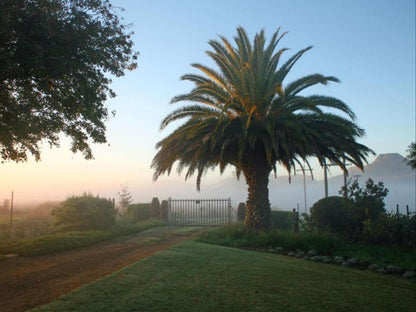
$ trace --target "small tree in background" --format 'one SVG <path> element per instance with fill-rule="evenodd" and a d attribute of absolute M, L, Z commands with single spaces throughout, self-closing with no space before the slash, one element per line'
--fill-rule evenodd
<path fill-rule="evenodd" d="M 132 202 L 132 198 L 127 186 L 123 186 L 121 191 L 119 193 L 118 191 L 119 199 L 119 203 L 121 210 L 122 215 L 124 215 L 128 207 Z"/>
<path fill-rule="evenodd" d="M 412 142 L 408 147 L 407 151 L 408 153 L 408 155 L 406 157 L 407 160 L 409 165 L 410 166 L 414 169 L 416 169 L 416 142 Z"/>
<path fill-rule="evenodd" d="M 72 196 L 68 198 L 59 206 L 52 211 L 52 214 L 55 220 L 55 226 L 62 230 L 104 230 L 109 228 L 114 225 L 116 218 L 116 212 L 111 201 L 91 194 L 84 193 L 82 196 Z"/>
<path fill-rule="evenodd" d="M 352 200 L 353 204 L 353 209 L 351 213 L 353 218 L 356 222 L 361 223 L 366 220 L 374 220 L 378 218 L 380 214 L 385 212 L 385 208 L 384 199 L 387 195 L 389 191 L 388 189 L 384 187 L 384 182 L 379 182 L 376 184 L 370 177 L 365 183 L 363 187 L 360 186 L 357 180 L 351 183 L 351 179 L 348 183 L 347 186 L 342 188 L 339 192 L 341 194 L 347 194 L 348 199 Z"/>
<path fill-rule="evenodd" d="M 159 199 L 156 197 L 154 197 L 151 202 L 150 215 L 151 218 L 160 218 L 161 216 L 161 207 Z"/>

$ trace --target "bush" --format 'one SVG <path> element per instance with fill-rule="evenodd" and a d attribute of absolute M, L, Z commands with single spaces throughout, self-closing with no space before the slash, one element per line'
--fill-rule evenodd
<path fill-rule="evenodd" d="M 313 222 L 317 225 L 319 229 L 324 230 L 329 230 L 334 232 L 343 234 L 347 233 L 348 229 L 351 228 L 350 217 L 349 211 L 351 206 L 351 203 L 343 198 L 338 196 L 334 196 L 330 197 L 324 198 L 318 201 L 312 206 L 311 210 L 311 218 Z"/>
<path fill-rule="evenodd" d="M 130 221 L 131 222 L 135 222 L 144 221 L 150 219 L 150 212 L 151 204 L 149 203 L 136 203 L 138 204 L 133 204 L 129 205 L 126 211 L 125 216 L 126 220 Z"/>
<path fill-rule="evenodd" d="M 244 221 L 245 217 L 246 210 L 246 206 L 245 203 L 241 202 L 242 203 L 239 203 L 237 210 L 237 220 L 240 221 Z"/>
<path fill-rule="evenodd" d="M 95 197 L 90 194 L 85 194 L 81 196 L 73 196 L 68 198 L 52 211 L 52 214 L 55 220 L 55 225 L 58 229 L 66 231 L 71 230 L 102 230 L 107 229 L 114 225 L 116 218 L 116 211 L 113 206 L 112 202 L 104 198 Z"/>
<path fill-rule="evenodd" d="M 272 228 L 283 230 L 293 230 L 295 226 L 295 219 L 294 212 L 290 211 L 271 211 L 272 224 Z"/>
<path fill-rule="evenodd" d="M 156 197 L 154 197 L 151 202 L 150 215 L 151 218 L 161 218 L 161 207 L 159 199 Z"/>
<path fill-rule="evenodd" d="M 408 247 L 416 247 L 416 214 L 409 218 L 403 215 L 398 215 L 391 213 L 386 213 L 381 215 L 380 215 L 378 219 L 374 221 L 369 220 L 364 223 L 362 239 L 365 243 L 391 245 L 400 245 Z"/>
<path fill-rule="evenodd" d="M 347 198 L 351 200 L 352 204 L 350 213 L 350 217 L 354 227 L 358 233 L 362 233 L 364 223 L 370 220 L 373 221 L 377 219 L 381 214 L 385 213 L 385 209 L 384 198 L 388 195 L 389 189 L 385 188 L 383 182 L 379 182 L 376 184 L 372 179 L 368 179 L 363 186 L 360 186 L 357 180 L 353 182 L 349 181 L 347 186 L 342 188 L 339 193 L 347 195 Z"/>
<path fill-rule="evenodd" d="M 336 256 L 342 256 L 346 258 L 358 258 L 361 263 L 374 263 L 382 266 L 389 265 L 396 265 L 408 270 L 412 270 L 416 269 L 416 248 L 405 248 L 398 246 L 371 246 L 349 242 L 335 234 L 327 232 L 305 231 L 296 233 L 291 231 L 272 230 L 267 232 L 250 231 L 245 226 L 240 224 L 226 226 L 202 233 L 200 241 L 207 243 L 240 248 L 245 248 L 257 250 L 276 250 L 276 246 L 283 248 L 283 252 L 298 251 L 302 251 L 305 253 L 312 249 L 316 250 L 319 255 Z"/>

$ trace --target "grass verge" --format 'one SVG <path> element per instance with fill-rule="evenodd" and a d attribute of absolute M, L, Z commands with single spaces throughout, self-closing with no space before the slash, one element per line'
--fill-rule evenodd
<path fill-rule="evenodd" d="M 354 270 L 332 265 L 327 265 L 273 254 L 263 253 L 206 244 L 191 240 L 177 245 L 144 260 L 133 264 L 118 272 L 63 296 L 51 304 L 37 308 L 31 311 L 225 311 L 412 311 L 416 304 L 416 282 L 396 277 L 383 275 L 366 271 Z"/>
<path fill-rule="evenodd" d="M 25 239 L 18 241 L 8 241 L 0 242 L 0 254 L 18 254 L 22 256 L 31 256 L 47 254 L 89 246 L 94 244 L 112 239 L 116 237 L 141 232 L 150 228 L 164 225 L 163 221 L 153 221 L 155 220 L 133 224 L 126 223 L 122 224 L 116 224 L 112 229 L 105 231 L 81 231 L 65 232 L 46 235 L 33 238 Z"/>

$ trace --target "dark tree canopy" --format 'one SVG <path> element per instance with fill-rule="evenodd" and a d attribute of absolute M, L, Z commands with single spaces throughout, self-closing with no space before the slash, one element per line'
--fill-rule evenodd
<path fill-rule="evenodd" d="M 123 76 L 125 71 L 134 69 L 136 65 L 137 53 L 133 51 L 132 34 L 119 18 L 108 0 L 1 0 L 0 5 L 0 151 L 2 160 L 25 161 L 30 153 L 38 160 L 40 159 L 39 144 L 46 141 L 51 146 L 59 146 L 59 135 L 63 134 L 72 138 L 72 152 L 82 152 L 86 159 L 93 158 L 89 142 L 106 143 L 105 124 L 109 114 L 105 102 L 108 96 L 115 97 L 114 93 L 109 86 L 111 82 L 110 75 Z"/>

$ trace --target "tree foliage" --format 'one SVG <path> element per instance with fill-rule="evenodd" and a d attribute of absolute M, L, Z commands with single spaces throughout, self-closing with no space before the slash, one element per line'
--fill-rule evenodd
<path fill-rule="evenodd" d="M 384 199 L 387 195 L 389 191 L 388 189 L 384 187 L 384 183 L 382 182 L 375 183 L 370 177 L 362 187 L 356 179 L 352 183 L 350 179 L 346 187 L 342 187 L 339 193 L 342 194 L 346 194 L 348 199 L 352 201 L 353 205 L 353 208 L 351 212 L 351 217 L 360 228 L 365 220 L 376 220 L 380 215 L 386 211 L 385 208 Z"/>
<path fill-rule="evenodd" d="M 128 207 L 132 202 L 132 198 L 128 188 L 127 186 L 123 186 L 120 192 L 118 192 L 119 200 L 119 204 L 121 208 L 123 216 Z"/>
<path fill-rule="evenodd" d="M 414 169 L 416 169 L 416 142 L 412 142 L 409 146 L 407 150 L 408 154 L 406 157 L 407 160 L 409 165 Z"/>
<path fill-rule="evenodd" d="M 104 198 L 96 197 L 90 194 L 84 194 L 80 196 L 72 196 L 68 198 L 58 207 L 53 210 L 52 214 L 55 220 L 55 225 L 62 230 L 102 230 L 110 228 L 115 223 L 116 217 L 116 211 L 113 206 L 112 202 Z"/>
<path fill-rule="evenodd" d="M 384 199 L 388 193 L 388 189 L 384 187 L 384 182 L 375 183 L 372 179 L 368 179 L 362 187 L 357 180 L 352 181 L 350 179 L 346 187 L 342 187 L 338 194 L 347 195 L 343 197 L 334 196 L 322 199 L 316 202 L 311 209 L 311 219 L 321 230 L 329 230 L 346 236 L 351 239 L 362 239 L 364 231 L 370 223 L 376 222 L 381 216 L 385 214 Z"/>
<path fill-rule="evenodd" d="M 110 75 L 123 76 L 125 71 L 135 69 L 137 53 L 133 51 L 132 34 L 119 18 L 108 0 L 1 0 L 0 5 L 0 151 L 2 160 L 23 161 L 27 160 L 28 153 L 34 155 L 36 161 L 40 159 L 39 145 L 43 140 L 51 146 L 59 146 L 59 135 L 64 134 L 72 139 L 71 152 L 82 152 L 85 158 L 92 158 L 90 140 L 95 143 L 106 143 L 105 122 L 109 115 L 105 102 L 109 95 L 114 98 L 115 94 L 109 87 L 111 82 Z"/>
<path fill-rule="evenodd" d="M 187 168 L 185 179 L 197 172 L 197 188 L 199 189 L 202 176 L 209 170 L 218 166 L 222 174 L 228 165 L 236 167 L 237 177 L 243 174 L 248 186 L 248 196 L 245 222 L 251 229 L 267 229 L 271 227 L 271 212 L 268 191 L 269 176 L 272 171 L 276 172 L 276 164 L 280 164 L 290 172 L 298 164 L 308 164 L 308 157 L 316 157 L 322 166 L 326 159 L 337 164 L 345 170 L 344 158 L 362 169 L 366 156 L 373 151 L 355 141 L 365 133 L 354 121 L 355 115 L 347 105 L 340 100 L 332 97 L 317 95 L 301 96 L 302 91 L 315 85 L 338 81 L 336 77 L 313 74 L 298 79 L 290 83 L 283 82 L 294 65 L 311 47 L 306 48 L 296 53 L 280 65 L 281 56 L 286 49 L 282 48 L 276 51 L 278 43 L 284 35 L 279 35 L 279 31 L 275 32 L 267 44 L 264 31 L 257 33 L 252 44 L 244 29 L 239 27 L 234 45 L 221 35 L 219 41 L 209 41 L 212 50 L 206 53 L 215 63 L 218 69 L 212 69 L 200 64 L 191 65 L 202 74 L 185 74 L 182 79 L 194 83 L 194 88 L 188 93 L 174 97 L 171 103 L 184 102 L 192 103 L 171 112 L 162 122 L 161 129 L 175 121 L 185 119 L 184 123 L 157 144 L 158 151 L 152 162 L 155 180 L 164 173 L 169 174 L 176 162 L 178 173 Z M 324 111 L 331 108 L 331 113 Z"/>

